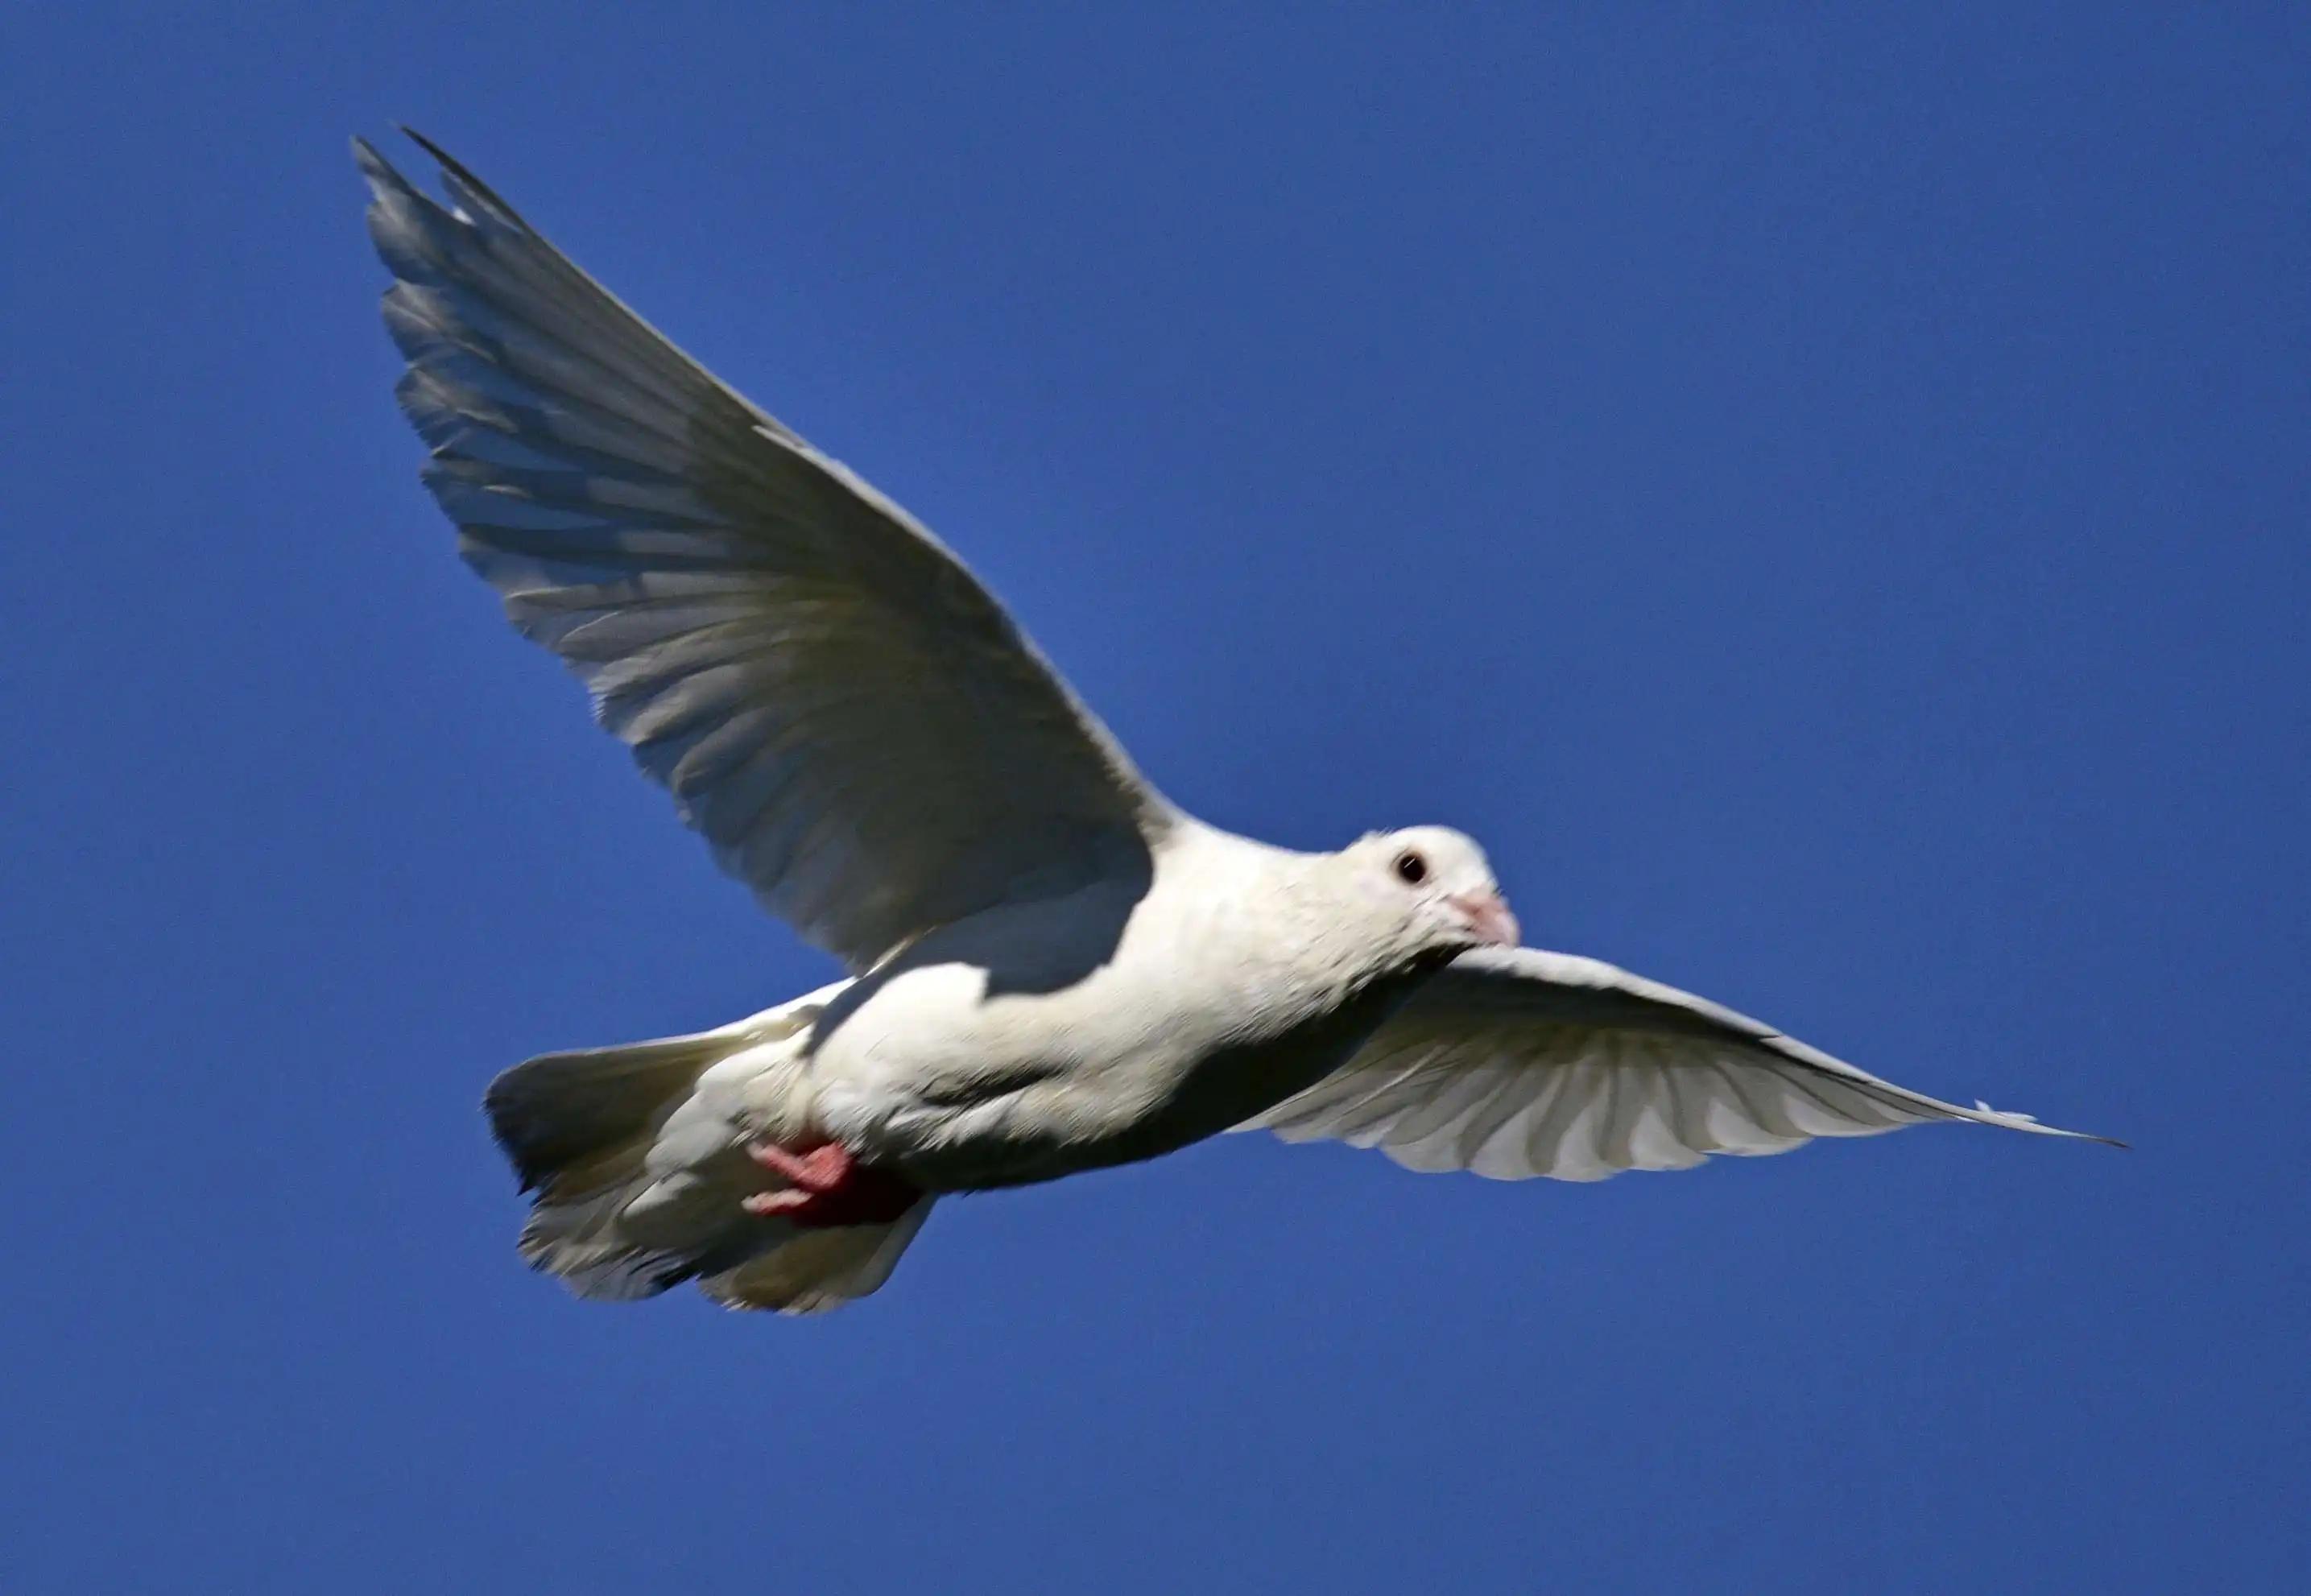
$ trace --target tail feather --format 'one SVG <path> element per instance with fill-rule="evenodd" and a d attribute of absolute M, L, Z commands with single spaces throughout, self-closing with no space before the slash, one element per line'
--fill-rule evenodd
<path fill-rule="evenodd" d="M 484 1103 L 494 1134 L 535 1202 L 519 1243 L 523 1258 L 586 1298 L 634 1301 L 691 1279 L 724 1305 L 812 1313 L 870 1293 L 885 1281 L 929 1209 L 928 1198 L 894 1224 L 807 1230 L 745 1210 L 743 1199 L 772 1178 L 745 1153 L 749 1140 L 801 1130 L 808 1117 L 805 1082 L 808 1032 L 838 985 L 720 1030 L 615 1047 L 541 1055 L 507 1070 L 490 1086 Z"/>
<path fill-rule="evenodd" d="M 518 1244 L 522 1257 L 535 1269 L 557 1276 L 575 1295 L 593 1300 L 632 1301 L 658 1295 L 699 1273 L 698 1261 L 688 1247 L 651 1247 L 622 1232 L 619 1216 L 632 1192 L 619 1186 L 587 1198 L 566 1202 L 539 1201 L 523 1229 Z"/>
<path fill-rule="evenodd" d="M 721 1305 L 735 1310 L 769 1309 L 797 1315 L 822 1313 L 872 1293 L 888 1279 L 900 1257 L 927 1218 L 935 1199 L 926 1197 L 893 1224 L 796 1232 L 792 1240 L 753 1257 L 741 1265 L 702 1277 L 699 1288 Z"/>
<path fill-rule="evenodd" d="M 705 1069 L 732 1050 L 730 1038 L 723 1032 L 710 1032 L 624 1046 L 558 1052 L 535 1057 L 500 1074 L 485 1092 L 484 1105 L 496 1140 L 514 1165 L 525 1192 L 566 1180 L 605 1154 L 620 1152 L 675 1104 Z"/>

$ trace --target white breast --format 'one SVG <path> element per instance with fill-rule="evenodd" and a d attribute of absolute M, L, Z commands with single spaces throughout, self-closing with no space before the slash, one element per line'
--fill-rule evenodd
<path fill-rule="evenodd" d="M 1042 903 L 1007 906 L 935 932 L 843 994 L 824 1021 L 812 1074 L 817 1115 L 829 1132 L 870 1156 L 887 1158 L 933 1186 L 1007 1184 L 1166 1149 L 1139 1146 L 1191 1086 L 1199 1064 L 1276 1037 L 1293 1025 L 1278 1009 L 1308 995 L 1274 975 L 1275 943 L 1244 911 L 1269 878 L 1265 861 L 1293 858 L 1221 833 L 1208 833 L 1199 857 L 1167 859 L 1142 892 L 1104 886 Z M 1241 1068 L 1258 1070 L 1257 1052 L 1245 1053 Z M 1279 1079 L 1276 1098 L 1297 1086 Z"/>

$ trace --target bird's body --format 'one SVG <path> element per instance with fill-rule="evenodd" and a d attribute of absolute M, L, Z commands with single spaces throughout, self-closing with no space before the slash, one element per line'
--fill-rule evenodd
<path fill-rule="evenodd" d="M 937 1191 L 1014 1185 L 1160 1154 L 1231 1128 L 1290 1096 L 1341 1063 L 1417 978 L 1414 959 L 1359 956 L 1324 933 L 1355 922 L 1330 897 L 1324 856 L 1295 854 L 1190 822 L 1173 830 L 1159 850 L 1147 890 L 1125 902 L 1129 886 L 1102 883 L 1052 900 L 1005 906 L 930 932 L 846 989 L 829 1006 L 811 1070 L 816 1122 L 831 1137 Z M 1257 905 L 1291 904 L 1283 932 Z M 1083 953 L 1113 938 L 1108 956 L 1085 971 Z"/>
<path fill-rule="evenodd" d="M 1461 833 L 1433 826 L 1370 835 L 1334 853 L 1294 853 L 1209 826 L 1164 800 L 963 564 L 902 510 L 665 342 L 440 151 L 455 210 L 428 201 L 364 144 L 356 149 L 374 192 L 371 229 L 396 278 L 387 323 L 409 362 L 399 396 L 434 454 L 426 478 L 519 628 L 560 655 L 591 687 L 597 713 L 760 901 L 850 966 L 851 976 L 717 1031 L 528 1060 L 491 1086 L 492 1125 L 536 1200 L 522 1251 L 587 1296 L 642 1296 L 690 1278 L 726 1304 L 807 1312 L 879 1286 L 939 1194 L 1013 1186 L 1160 1155 L 1234 1128 L 1380 1147 L 1409 1167 L 1583 1180 L 1945 1119 L 2045 1129 L 1906 1091 L 1703 1000 L 1589 960 L 1523 948 L 1483 852 Z"/>
<path fill-rule="evenodd" d="M 1289 852 L 1186 820 L 1164 838 L 1144 890 L 1113 882 L 997 908 L 929 932 L 869 971 L 702 1037 L 536 1060 L 502 1077 L 492 1095 L 501 1133 L 521 1156 L 520 1121 L 540 1091 L 565 1113 L 592 1070 L 671 1047 L 678 1051 L 669 1089 L 648 1100 L 651 1137 L 620 1143 L 624 1202 L 611 1236 L 597 1235 L 593 1206 L 544 1204 L 531 1239 L 569 1274 L 585 1275 L 598 1250 L 611 1281 L 652 1284 L 692 1272 L 700 1210 L 747 1242 L 761 1238 L 763 1218 L 739 1218 L 745 1201 L 781 1183 L 743 1152 L 751 1146 L 834 1147 L 900 1189 L 885 1225 L 939 1195 L 1035 1182 L 1161 1155 L 1245 1123 L 1338 1070 L 1450 955 L 1356 931 L 1404 920 L 1398 905 L 1370 891 L 1371 859 Z M 588 1193 L 605 1174 L 597 1149 L 571 1160 Z M 1452 834 L 1431 831 L 1429 846 L 1452 846 Z M 1086 969 L 1085 949 L 1106 954 Z"/>

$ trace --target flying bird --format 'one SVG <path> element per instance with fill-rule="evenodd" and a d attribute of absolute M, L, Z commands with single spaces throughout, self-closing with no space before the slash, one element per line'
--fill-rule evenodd
<path fill-rule="evenodd" d="M 519 1244 L 525 1259 L 589 1298 L 638 1299 L 689 1279 L 728 1306 L 819 1312 L 877 1289 L 941 1195 L 1007 1187 L 1156 1156 L 1232 1129 L 1378 1148 L 1410 1169 L 1583 1181 L 1946 1120 L 2071 1137 L 2023 1115 L 1945 1103 L 1891 1084 L 1715 1004 L 1591 959 L 1526 947 L 1483 850 L 1438 825 L 1371 833 L 1332 853 L 1295 852 L 1220 830 L 1168 802 L 961 560 L 894 502 L 709 373 L 597 284 L 453 158 L 420 138 L 440 169 L 444 206 L 357 139 L 373 240 L 393 276 L 383 315 L 407 366 L 397 394 L 432 453 L 423 475 L 518 630 L 554 651 L 589 687 L 597 715 L 762 904 L 848 966 L 848 977 L 715 1031 L 529 1059 L 488 1087 L 485 1111 L 533 1205 Z"/>

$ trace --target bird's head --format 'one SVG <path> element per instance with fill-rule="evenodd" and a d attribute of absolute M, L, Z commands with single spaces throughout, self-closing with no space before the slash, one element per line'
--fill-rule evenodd
<path fill-rule="evenodd" d="M 1380 918 L 1391 922 L 1407 955 L 1415 958 L 1453 954 L 1481 946 L 1517 946 L 1521 932 L 1481 849 L 1465 834 L 1444 827 L 1425 826 L 1365 835 L 1342 854 L 1356 876 L 1358 897 Z"/>

